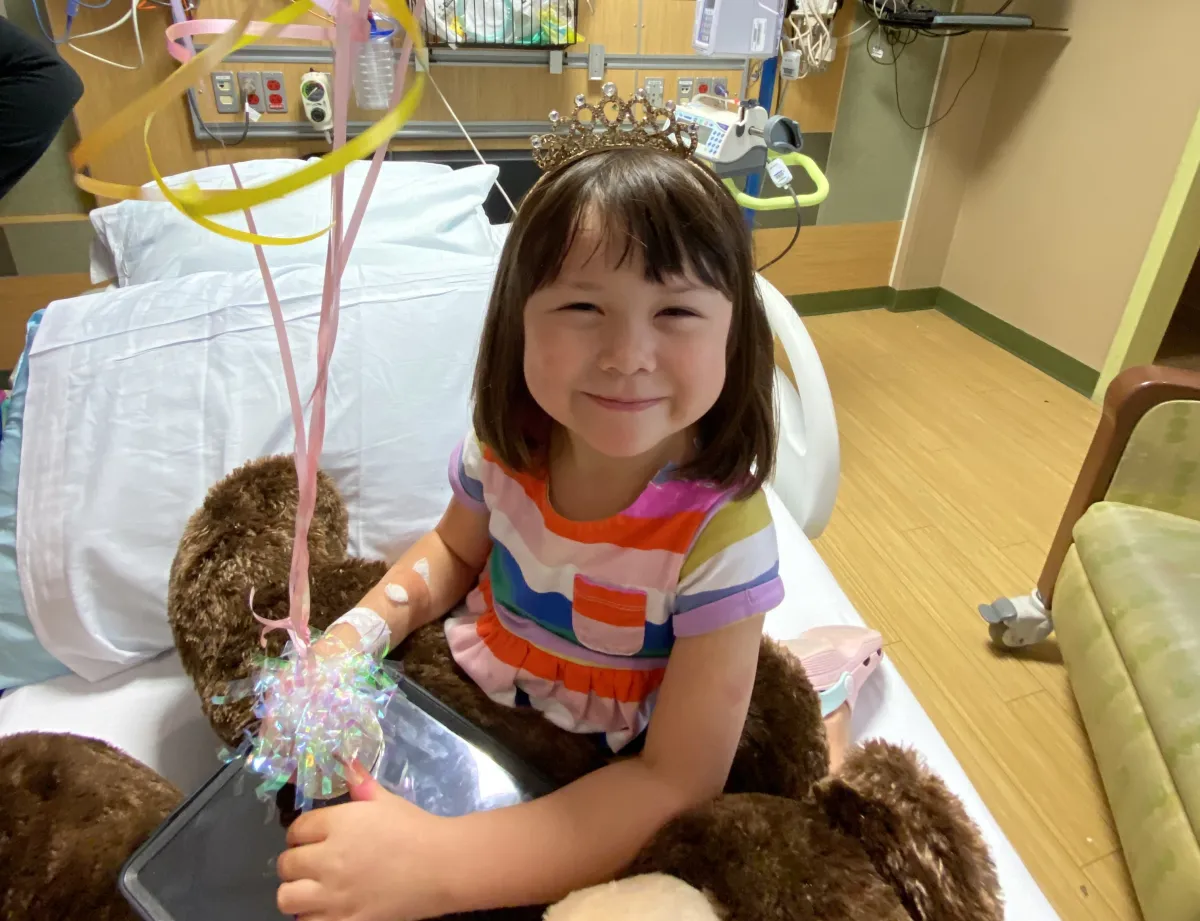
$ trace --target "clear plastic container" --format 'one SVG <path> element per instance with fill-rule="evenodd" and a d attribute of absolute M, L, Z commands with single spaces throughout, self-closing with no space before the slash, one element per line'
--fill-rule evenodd
<path fill-rule="evenodd" d="M 367 110 L 383 110 L 388 108 L 394 84 L 395 66 L 392 38 L 395 30 L 385 21 L 377 19 L 372 21 L 370 35 L 367 41 L 358 46 L 354 83 L 355 98 L 359 108 Z"/>

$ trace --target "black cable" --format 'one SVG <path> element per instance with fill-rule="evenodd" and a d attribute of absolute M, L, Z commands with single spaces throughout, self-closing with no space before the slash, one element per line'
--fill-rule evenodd
<path fill-rule="evenodd" d="M 227 143 L 222 139 L 211 132 L 198 110 L 193 95 L 194 91 L 189 89 L 186 95 L 189 105 L 197 123 L 208 137 L 223 147 L 230 146 L 238 146 L 247 139 L 250 121 L 248 108 L 244 112 L 242 133 L 238 139 Z"/>
<path fill-rule="evenodd" d="M 897 110 L 905 124 L 913 130 L 922 131 L 934 126 L 947 117 L 953 110 L 966 86 L 977 72 L 987 40 L 991 33 L 985 32 L 979 46 L 974 64 L 970 72 L 960 85 L 947 109 L 941 114 L 923 125 L 914 125 L 908 119 L 903 110 L 900 98 L 898 71 L 895 62 L 899 55 L 893 60 L 894 87 Z"/>
<path fill-rule="evenodd" d="M 944 112 L 923 125 L 913 124 L 905 115 L 900 96 L 898 70 L 897 64 L 907 47 L 917 40 L 921 30 L 898 30 L 877 24 L 872 33 L 872 38 L 880 28 L 884 28 L 888 43 L 892 50 L 892 60 L 875 60 L 869 53 L 870 38 L 867 43 L 869 59 L 881 66 L 889 66 L 893 68 L 894 90 L 897 110 L 902 120 L 909 128 L 919 131 L 935 126 L 952 112 L 966 86 L 977 72 L 986 42 L 991 33 L 985 31 L 972 69 L 957 90 L 950 104 Z M 1001 10 L 1007 8 L 1007 3 Z"/>
<path fill-rule="evenodd" d="M 792 196 L 796 214 L 796 225 L 792 238 L 786 247 L 776 256 L 773 259 L 756 269 L 757 272 L 761 272 L 780 261 L 794 246 L 797 241 L 801 228 L 802 220 L 801 211 L 797 194 L 790 185 L 788 190 Z"/>

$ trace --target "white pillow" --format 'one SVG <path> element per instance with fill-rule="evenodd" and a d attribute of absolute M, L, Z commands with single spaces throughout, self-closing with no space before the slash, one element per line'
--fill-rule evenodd
<path fill-rule="evenodd" d="M 280 358 L 259 274 L 255 271 L 199 274 L 57 302 L 48 309 L 31 352 L 18 503 L 17 559 L 28 616 L 45 649 L 82 677 L 98 681 L 173 646 L 165 610 L 169 568 L 186 522 L 212 484 L 252 458 L 292 451 L 292 428 Z M 475 260 L 456 274 L 412 271 L 398 261 L 346 270 L 336 351 L 331 367 L 326 442 L 321 464 L 340 484 L 350 512 L 352 553 L 392 560 L 411 542 L 434 526 L 450 497 L 446 471 L 450 454 L 469 426 L 469 393 L 480 331 L 496 266 Z M 275 272 L 303 395 L 312 387 L 323 266 L 293 266 Z"/>
<path fill-rule="evenodd" d="M 366 265 L 377 261 L 380 247 L 398 244 L 417 245 L 427 251 L 425 266 L 444 265 L 460 256 L 486 256 L 495 251 L 483 205 L 498 173 L 498 167 L 479 165 L 456 170 L 442 164 L 387 161 L 382 166 L 351 256 L 351 264 Z M 90 212 L 97 239 L 92 251 L 91 270 L 94 282 L 115 276 L 120 287 L 208 271 L 238 271 L 257 267 L 253 246 L 211 233 L 180 214 L 170 203 L 155 201 L 126 201 Z M 300 236 L 320 230 L 330 223 L 330 183 L 328 179 L 252 209 L 258 232 L 270 236 Z M 269 266 L 324 265 L 328 240 L 323 236 L 300 245 L 264 247 Z M 255 160 L 236 165 L 243 185 L 258 185 L 302 168 L 304 160 Z M 228 166 L 214 166 L 167 178 L 172 188 L 193 180 L 203 188 L 224 189 L 235 187 Z M 345 213 L 348 220 L 364 183 L 369 163 L 357 160 L 345 170 Z M 246 231 L 245 215 L 233 213 L 216 217 L 216 222 Z"/>

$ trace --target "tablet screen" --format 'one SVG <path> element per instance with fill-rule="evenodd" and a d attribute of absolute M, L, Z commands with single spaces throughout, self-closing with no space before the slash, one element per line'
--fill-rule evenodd
<path fill-rule="evenodd" d="M 290 786 L 280 791 L 273 803 L 264 803 L 255 793 L 262 778 L 246 769 L 244 756 L 227 765 L 171 816 L 131 858 L 122 875 L 121 888 L 126 897 L 147 921 L 272 921 L 284 918 L 274 906 L 278 884 L 274 861 L 286 846 L 286 828 L 296 817 Z M 434 814 L 453 816 L 515 804 L 546 793 L 550 785 L 498 748 L 490 739 L 409 681 L 403 679 L 382 720 L 386 745 L 373 773 L 382 785 Z"/>

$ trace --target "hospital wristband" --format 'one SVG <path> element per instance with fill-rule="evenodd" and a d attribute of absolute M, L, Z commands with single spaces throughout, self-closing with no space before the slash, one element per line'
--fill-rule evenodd
<path fill-rule="evenodd" d="M 360 635 L 359 649 L 363 652 L 373 656 L 381 651 L 385 656 L 390 646 L 390 630 L 386 622 L 377 612 L 365 607 L 357 607 L 344 614 L 330 625 L 330 630 L 342 623 L 353 627 Z"/>

